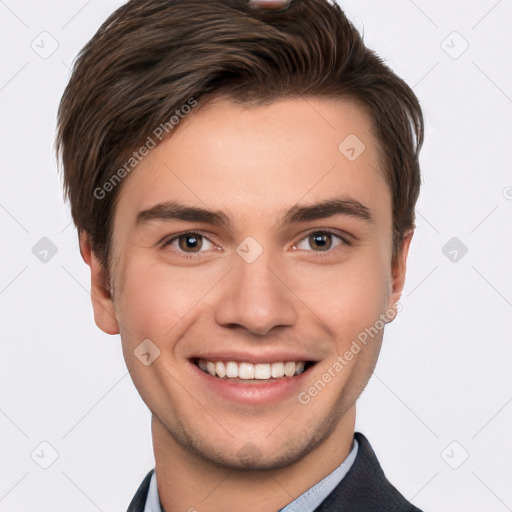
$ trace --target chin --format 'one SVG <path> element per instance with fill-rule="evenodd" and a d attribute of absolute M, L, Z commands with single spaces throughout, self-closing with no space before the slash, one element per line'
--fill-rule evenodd
<path fill-rule="evenodd" d="M 185 449 L 196 457 L 215 466 L 230 470 L 247 472 L 256 471 L 268 471 L 281 469 L 291 465 L 303 459 L 307 454 L 313 450 L 329 436 L 332 425 L 318 425 L 313 434 L 299 436 L 295 433 L 283 434 L 270 440 L 266 435 L 259 439 L 249 439 L 245 442 L 239 439 L 235 440 L 228 435 L 224 442 L 220 446 L 218 440 L 206 438 L 199 432 L 194 435 L 190 435 L 190 431 L 170 432 L 176 441 Z"/>

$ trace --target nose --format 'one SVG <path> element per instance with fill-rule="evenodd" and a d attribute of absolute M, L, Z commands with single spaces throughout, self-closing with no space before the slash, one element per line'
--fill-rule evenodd
<path fill-rule="evenodd" d="M 294 296 L 290 286 L 282 270 L 269 256 L 266 251 L 264 251 L 255 261 L 248 263 L 236 255 L 235 266 L 222 281 L 221 295 L 217 304 L 215 315 L 217 323 L 225 327 L 241 327 L 256 335 L 264 336 L 274 328 L 293 325 L 297 319 L 297 313 L 294 303 Z"/>

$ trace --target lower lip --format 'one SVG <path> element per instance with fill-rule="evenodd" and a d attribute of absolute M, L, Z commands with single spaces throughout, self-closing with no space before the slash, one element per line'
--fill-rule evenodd
<path fill-rule="evenodd" d="M 274 403 L 298 394 L 312 367 L 302 373 L 292 377 L 285 377 L 278 379 L 258 382 L 253 380 L 247 383 L 231 381 L 210 375 L 199 368 L 196 364 L 189 362 L 193 371 L 207 391 L 211 391 L 229 400 L 244 404 L 254 405 Z"/>

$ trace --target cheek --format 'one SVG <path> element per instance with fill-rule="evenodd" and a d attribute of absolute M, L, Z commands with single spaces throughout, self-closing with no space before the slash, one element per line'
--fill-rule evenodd
<path fill-rule="evenodd" d="M 360 331 L 373 324 L 379 316 L 387 307 L 387 298 L 389 293 L 388 274 L 386 264 L 376 251 L 371 254 L 361 254 L 340 265 L 310 267 L 309 272 L 302 272 L 296 288 L 292 287 L 304 302 L 323 322 L 332 331 L 344 341 L 349 336 L 357 335 Z"/>
<path fill-rule="evenodd" d="M 170 333 L 187 315 L 192 313 L 194 309 L 201 306 L 201 300 L 205 297 L 216 281 L 216 277 L 196 269 L 171 267 L 163 263 L 145 262 L 143 258 L 137 258 L 133 257 L 124 261 L 123 268 L 118 277 L 123 283 L 122 293 L 117 302 L 116 317 L 124 325 L 129 336 L 143 339 L 147 338 L 162 342 L 169 338 Z"/>

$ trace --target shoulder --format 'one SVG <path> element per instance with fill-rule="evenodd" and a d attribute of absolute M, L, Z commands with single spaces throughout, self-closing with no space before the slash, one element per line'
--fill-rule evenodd
<path fill-rule="evenodd" d="M 334 512 L 340 510 L 349 510 L 353 512 L 382 512 L 382 510 L 391 510 L 395 512 L 423 512 L 410 503 L 401 494 L 387 479 L 367 438 L 359 432 L 355 432 L 354 437 L 357 441 L 359 446 L 356 458 L 352 466 L 346 475 L 333 491 L 314 512 Z"/>

